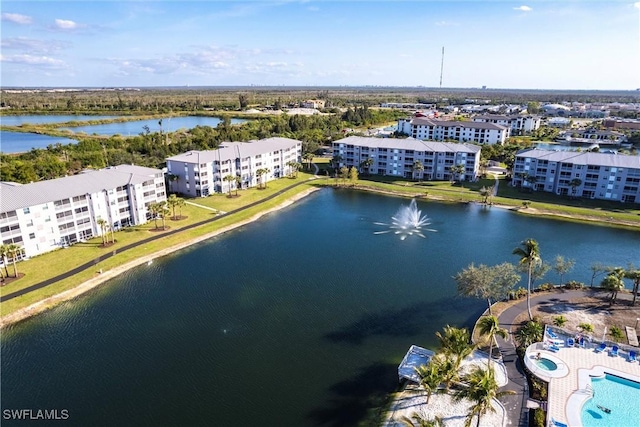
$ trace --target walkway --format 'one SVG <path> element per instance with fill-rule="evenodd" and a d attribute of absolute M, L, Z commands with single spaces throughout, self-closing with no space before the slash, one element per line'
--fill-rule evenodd
<path fill-rule="evenodd" d="M 121 248 L 117 248 L 110 252 L 83 264 L 71 270 L 46 280 L 24 288 L 14 292 L 0 296 L 0 302 L 4 302 L 50 285 L 79 273 L 88 269 L 93 268 L 99 263 L 116 255 L 137 247 L 167 236 L 175 234 L 217 221 L 226 217 L 253 207 L 277 197 L 290 190 L 298 186 L 306 183 L 306 181 L 302 181 L 285 188 L 261 200 L 251 203 L 248 205 L 216 216 L 196 223 L 191 224 L 179 229 L 172 230 L 162 233 L 158 233 L 153 236 L 137 242 L 132 243 Z"/>
<path fill-rule="evenodd" d="M 191 202 L 185 201 L 186 204 L 196 207 L 212 211 L 218 214 L 222 214 L 226 213 L 224 211 L 220 211 L 216 209 L 206 206 Z"/>
<path fill-rule="evenodd" d="M 501 353 L 510 382 L 500 390 L 502 391 L 509 390 L 514 391 L 515 395 L 505 395 L 501 400 L 507 411 L 509 419 L 508 425 L 521 426 L 528 426 L 528 411 L 526 403 L 529 396 L 527 380 L 523 369 L 517 357 L 514 336 L 517 325 L 515 321 L 516 317 L 527 311 L 526 299 L 511 306 L 499 315 L 500 326 L 510 332 L 508 340 L 497 338 Z M 530 300 L 532 307 L 541 303 L 547 303 L 552 301 L 556 303 L 568 302 L 573 299 L 584 295 L 585 290 L 560 290 L 556 292 L 532 296 Z"/>

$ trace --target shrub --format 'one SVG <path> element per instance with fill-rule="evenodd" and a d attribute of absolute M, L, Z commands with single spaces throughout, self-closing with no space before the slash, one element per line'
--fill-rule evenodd
<path fill-rule="evenodd" d="M 540 408 L 537 408 L 533 409 L 533 418 L 531 426 L 534 427 L 545 427 L 546 419 L 546 414 L 544 410 Z"/>
<path fill-rule="evenodd" d="M 618 327 L 614 325 L 615 326 L 612 326 L 609 332 L 609 333 L 614 340 L 614 341 L 619 342 L 624 338 L 622 330 Z"/>
<path fill-rule="evenodd" d="M 584 283 L 576 281 L 570 281 L 565 284 L 565 288 L 568 289 L 581 289 L 585 287 Z"/>
<path fill-rule="evenodd" d="M 594 330 L 592 325 L 588 323 L 581 323 L 577 326 L 580 328 L 584 331 L 587 332 L 593 332 L 593 330 Z"/>
<path fill-rule="evenodd" d="M 554 289 L 554 287 L 553 285 L 549 283 L 546 283 L 541 285 L 537 288 L 541 291 L 549 291 L 553 289 Z"/>
<path fill-rule="evenodd" d="M 526 297 L 527 293 L 527 291 L 525 288 L 521 287 L 514 292 L 514 295 L 517 300 L 518 299 Z"/>
<path fill-rule="evenodd" d="M 565 324 L 567 320 L 565 316 L 564 315 L 560 315 L 555 317 L 554 316 L 553 323 L 555 326 L 561 327 Z"/>

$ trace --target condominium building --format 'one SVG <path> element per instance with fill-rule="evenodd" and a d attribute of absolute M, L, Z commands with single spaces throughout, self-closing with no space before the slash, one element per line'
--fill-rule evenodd
<path fill-rule="evenodd" d="M 240 177 L 240 188 L 248 188 L 269 180 L 287 175 L 291 170 L 290 162 L 300 162 L 302 146 L 300 141 L 287 138 L 275 137 L 257 141 L 243 142 L 223 142 L 217 150 L 197 151 L 191 151 L 171 157 L 166 159 L 169 176 L 170 191 L 194 197 L 205 197 L 213 193 L 222 193 L 236 188 L 236 183 L 232 181 L 224 181 L 226 176 Z"/>
<path fill-rule="evenodd" d="M 420 117 L 407 118 L 398 120 L 398 132 L 406 134 L 416 139 L 425 140 L 433 140 L 437 141 L 452 140 L 462 142 L 474 142 L 480 144 L 503 144 L 509 135 L 509 127 L 491 123 L 464 121 L 447 121 Z"/>
<path fill-rule="evenodd" d="M 517 135 L 521 135 L 525 133 L 529 133 L 540 128 L 541 118 L 537 116 L 529 115 L 512 115 L 508 116 L 504 115 L 480 115 L 472 118 L 474 122 L 492 123 L 507 127 L 510 131 L 510 136 Z"/>
<path fill-rule="evenodd" d="M 636 203 L 640 203 L 640 156 L 588 152 L 556 151 L 532 149 L 517 152 L 514 165 L 512 185 L 518 187 L 528 187 L 534 190 L 550 192 L 562 195 Z"/>
<path fill-rule="evenodd" d="M 362 172 L 381 175 L 399 176 L 409 178 L 431 180 L 446 180 L 454 178 L 462 180 L 473 181 L 477 179 L 479 168 L 481 147 L 476 145 L 460 143 L 448 143 L 432 141 L 424 141 L 411 138 L 403 139 L 381 138 L 352 136 L 333 142 L 333 154 L 339 158 L 339 166 L 355 167 Z M 462 173 L 454 177 L 451 171 L 451 166 L 462 165 L 464 169 Z M 422 165 L 422 169 L 415 167 L 417 160 Z"/>
<path fill-rule="evenodd" d="M 15 243 L 22 246 L 25 256 L 33 256 L 97 236 L 112 229 L 116 230 L 126 226 L 146 223 L 152 216 L 148 209 L 148 204 L 167 200 L 162 170 L 130 165 L 121 165 L 100 170 L 86 171 L 77 175 L 27 184 L 4 182 L 0 183 L 0 238 L 3 244 Z M 107 224 L 106 230 L 97 223 L 102 218 Z"/>

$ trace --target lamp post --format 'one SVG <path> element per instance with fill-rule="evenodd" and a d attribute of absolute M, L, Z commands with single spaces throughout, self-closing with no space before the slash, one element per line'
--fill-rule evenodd
<path fill-rule="evenodd" d="M 640 318 L 637 318 L 635 324 L 634 329 L 637 329 L 638 325 L 638 323 L 640 320 Z"/>
<path fill-rule="evenodd" d="M 607 329 L 607 328 L 605 325 L 604 329 L 602 341 L 604 344 L 606 335 Z"/>

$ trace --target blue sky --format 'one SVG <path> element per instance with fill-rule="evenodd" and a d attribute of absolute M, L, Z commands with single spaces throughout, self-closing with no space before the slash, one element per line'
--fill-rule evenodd
<path fill-rule="evenodd" d="M 232 1 L 1 1 L 1 86 L 102 87 L 256 85 L 322 85 L 439 86 L 441 50 L 445 46 L 443 87 L 531 88 L 536 89 L 614 89 L 633 90 L 640 87 L 640 2 L 616 0 L 550 1 L 541 0 L 505 1 L 332 1 L 328 0 Z"/>

